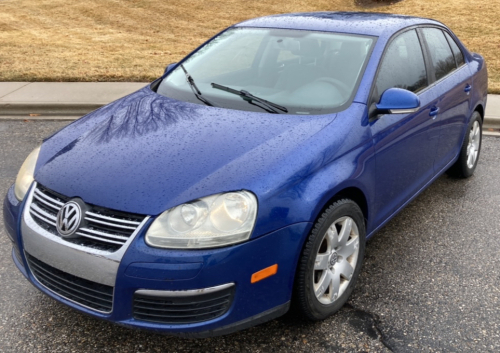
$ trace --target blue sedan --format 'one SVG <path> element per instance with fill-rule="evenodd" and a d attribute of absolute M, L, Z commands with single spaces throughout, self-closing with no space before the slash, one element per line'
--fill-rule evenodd
<path fill-rule="evenodd" d="M 469 52 L 447 26 L 433 20 L 396 15 L 360 13 L 298 13 L 264 17 L 245 21 L 222 31 L 179 62 L 168 66 L 162 77 L 138 91 L 86 115 L 50 137 L 28 156 L 6 197 L 3 209 L 7 233 L 13 243 L 12 258 L 21 273 L 41 292 L 83 313 L 124 325 L 191 337 L 204 337 L 231 333 L 283 315 L 291 306 L 308 320 L 321 320 L 338 311 L 349 298 L 360 272 L 367 240 L 444 172 L 456 177 L 471 177 L 477 165 L 481 146 L 481 132 L 487 96 L 487 69 L 482 56 Z"/>

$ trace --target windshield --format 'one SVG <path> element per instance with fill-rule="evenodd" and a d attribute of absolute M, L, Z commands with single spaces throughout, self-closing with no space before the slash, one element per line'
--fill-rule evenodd
<path fill-rule="evenodd" d="M 295 30 L 248 28 L 234 28 L 223 32 L 196 52 L 173 71 L 162 81 L 157 90 L 159 94 L 179 100 L 200 104 L 212 105 L 232 109 L 252 111 L 283 113 L 283 111 L 274 109 L 268 103 L 285 107 L 288 114 L 324 114 L 337 111 L 350 101 L 374 41 L 374 37 L 334 33 Z M 233 89 L 232 93 L 227 90 L 220 89 L 221 85 Z M 237 94 L 241 89 L 245 94 Z"/>

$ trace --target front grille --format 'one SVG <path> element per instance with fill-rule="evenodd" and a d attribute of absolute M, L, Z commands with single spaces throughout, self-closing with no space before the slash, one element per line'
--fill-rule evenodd
<path fill-rule="evenodd" d="M 57 269 L 39 260 L 25 252 L 29 267 L 37 281 L 51 291 L 67 299 L 92 309 L 99 311 L 108 313 L 112 311 L 113 293 L 113 287 L 94 282 L 72 275 Z"/>
<path fill-rule="evenodd" d="M 231 305 L 234 294 L 234 286 L 212 293 L 189 296 L 167 297 L 145 295 L 136 293 L 134 297 L 133 310 L 133 317 L 138 320 L 168 324 L 187 324 L 207 321 L 221 316 L 227 312 Z"/>
<path fill-rule="evenodd" d="M 111 252 L 118 250 L 130 237 L 134 233 L 144 220 L 145 216 L 121 212 L 87 204 L 88 208 L 85 213 L 82 223 L 76 233 L 80 237 L 74 238 L 61 238 L 67 241 L 73 243 L 83 246 Z M 30 207 L 30 213 L 36 223 L 45 230 L 55 235 L 60 236 L 56 227 L 57 214 L 64 204 L 71 199 L 61 195 L 42 186 L 37 184 L 35 189 Z"/>

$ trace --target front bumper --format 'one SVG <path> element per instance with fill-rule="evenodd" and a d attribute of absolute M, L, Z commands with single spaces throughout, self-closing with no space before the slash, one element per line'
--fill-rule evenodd
<path fill-rule="evenodd" d="M 305 235 L 310 229 L 310 223 L 298 223 L 241 244 L 217 249 L 188 251 L 151 248 L 144 241 L 145 233 L 152 220 L 148 220 L 127 246 L 119 258 L 104 260 L 100 254 L 86 254 L 36 233 L 25 219 L 23 210 L 24 204 L 16 201 L 11 187 L 4 202 L 4 215 L 7 232 L 14 244 L 13 259 L 19 269 L 35 287 L 56 300 L 87 314 L 124 325 L 159 331 L 182 336 L 203 337 L 230 333 L 277 317 L 287 312 L 291 296 L 296 266 Z M 234 284 L 229 307 L 221 317 L 193 323 L 165 323 L 140 320 L 134 313 L 134 299 L 139 291 L 153 293 L 179 293 L 178 297 L 190 291 Z M 27 253 L 38 258 L 57 270 L 113 287 L 112 307 L 109 313 L 98 311 L 70 300 L 49 289 L 37 280 L 27 261 Z M 278 273 L 253 285 L 250 280 L 251 274 L 278 263 Z M 96 274 L 96 269 L 101 267 L 102 271 Z M 43 256 L 50 253 L 54 256 Z"/>

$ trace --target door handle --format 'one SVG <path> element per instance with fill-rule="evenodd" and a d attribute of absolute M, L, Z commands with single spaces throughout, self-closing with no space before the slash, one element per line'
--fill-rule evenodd
<path fill-rule="evenodd" d="M 468 95 L 470 91 L 471 91 L 472 87 L 470 84 L 467 84 L 464 89 L 464 93 L 465 91 Z"/>
<path fill-rule="evenodd" d="M 438 108 L 440 107 L 434 107 L 430 109 L 429 116 L 434 117 L 436 117 L 440 109 Z"/>

